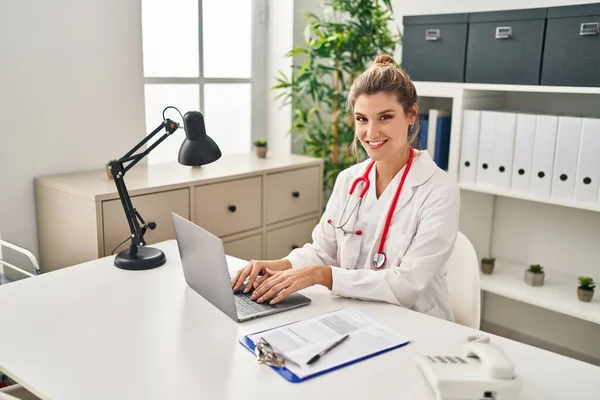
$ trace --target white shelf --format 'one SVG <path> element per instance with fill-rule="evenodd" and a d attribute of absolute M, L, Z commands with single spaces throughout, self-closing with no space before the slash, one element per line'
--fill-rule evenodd
<path fill-rule="evenodd" d="M 578 300 L 577 293 L 577 277 L 569 276 L 553 271 L 545 271 L 545 285 L 538 287 L 532 287 L 524 282 L 524 276 L 527 266 L 496 260 L 494 272 L 490 275 L 481 274 L 480 282 L 481 290 L 550 310 L 594 323 L 600 324 L 600 297 L 597 292 L 591 302 L 587 303 Z"/>
<path fill-rule="evenodd" d="M 526 194 L 515 193 L 513 192 L 484 187 L 481 187 L 459 183 L 459 188 L 470 191 L 494 195 L 505 197 L 518 199 L 541 203 L 573 208 L 586 210 L 600 212 L 600 206 L 593 204 L 575 203 L 575 202 L 555 200 L 550 198 L 542 198 L 533 196 Z"/>
<path fill-rule="evenodd" d="M 419 81 L 414 82 L 419 96 L 430 97 L 452 97 L 463 90 L 495 91 L 514 92 L 558 93 L 589 94 L 600 94 L 600 87 L 582 87 L 560 86 L 526 85 L 494 84 L 461 83 L 443 82 L 432 82 Z"/>

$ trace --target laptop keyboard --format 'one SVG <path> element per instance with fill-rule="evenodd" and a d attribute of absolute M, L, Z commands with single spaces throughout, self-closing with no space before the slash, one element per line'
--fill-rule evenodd
<path fill-rule="evenodd" d="M 258 303 L 255 301 L 250 299 L 251 293 L 243 293 L 243 288 L 241 288 L 239 292 L 235 293 L 234 297 L 237 311 L 241 315 L 248 315 L 253 314 L 258 312 L 272 309 L 278 307 L 275 305 L 271 305 L 267 303 Z"/>

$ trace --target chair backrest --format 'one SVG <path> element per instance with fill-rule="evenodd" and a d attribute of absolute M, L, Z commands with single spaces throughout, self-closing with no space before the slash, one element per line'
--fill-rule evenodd
<path fill-rule="evenodd" d="M 481 304 L 479 262 L 475 249 L 467 237 L 459 231 L 453 250 L 449 259 L 446 264 L 448 272 L 446 278 L 452 308 L 456 323 L 477 329 L 480 327 L 480 310 Z"/>

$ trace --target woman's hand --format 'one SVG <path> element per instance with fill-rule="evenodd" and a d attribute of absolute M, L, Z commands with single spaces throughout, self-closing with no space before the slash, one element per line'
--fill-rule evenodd
<path fill-rule="evenodd" d="M 231 283 L 234 292 L 237 292 L 247 279 L 248 277 L 248 282 L 243 293 L 247 293 L 255 286 L 255 282 L 259 274 L 264 275 L 267 269 L 274 271 L 283 271 L 292 268 L 291 263 L 288 261 L 283 259 L 281 260 L 253 260 L 245 267 L 239 270 L 238 270 Z"/>
<path fill-rule="evenodd" d="M 270 304 L 276 304 L 295 292 L 314 285 L 319 284 L 331 289 L 332 285 L 332 274 L 331 267 L 327 266 L 309 266 L 300 268 L 287 270 L 279 272 L 268 270 L 260 283 L 253 293 L 251 299 L 261 303 L 270 300 Z"/>

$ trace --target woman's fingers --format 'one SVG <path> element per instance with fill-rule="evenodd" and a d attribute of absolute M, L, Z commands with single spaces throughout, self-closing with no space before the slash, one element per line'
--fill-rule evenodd
<path fill-rule="evenodd" d="M 258 298 L 257 302 L 260 303 L 267 301 L 274 297 L 281 291 L 286 288 L 289 284 L 286 279 L 286 281 L 281 282 L 272 286 L 267 292 Z"/>
<path fill-rule="evenodd" d="M 267 268 L 266 268 L 263 273 L 263 276 L 261 277 L 257 277 L 257 278 L 254 282 L 253 287 L 254 285 L 254 289 L 258 288 L 262 283 L 264 280 L 269 278 L 275 274 L 275 272 Z"/>
<path fill-rule="evenodd" d="M 234 280 L 235 283 L 233 287 L 233 292 L 237 292 L 251 272 L 254 264 L 252 261 L 249 265 L 242 269 L 237 272 L 235 277 Z"/>
<path fill-rule="evenodd" d="M 274 305 L 278 303 L 286 298 L 293 293 L 297 291 L 294 289 L 293 285 L 292 285 L 280 291 L 278 295 L 270 301 L 270 304 Z"/>
<path fill-rule="evenodd" d="M 263 269 L 261 264 L 259 263 L 254 262 L 251 271 L 249 275 L 248 281 L 244 290 L 244 294 L 249 292 L 253 289 L 254 285 L 254 283 L 258 275 L 262 270 Z"/>
<path fill-rule="evenodd" d="M 264 280 L 259 286 L 253 293 L 251 297 L 252 300 L 256 300 L 262 296 L 274 286 L 282 282 L 284 278 L 283 274 L 279 273 L 272 276 Z"/>

